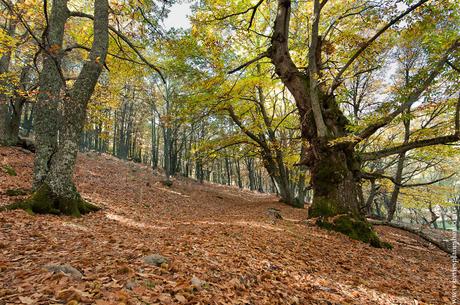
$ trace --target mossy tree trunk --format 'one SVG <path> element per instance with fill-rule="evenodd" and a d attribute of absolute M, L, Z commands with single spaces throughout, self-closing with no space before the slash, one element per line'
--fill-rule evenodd
<path fill-rule="evenodd" d="M 363 199 L 360 178 L 375 179 L 379 173 L 361 173 L 361 161 L 370 161 L 405 152 L 416 148 L 457 142 L 460 138 L 460 96 L 456 106 L 455 119 L 455 130 L 453 134 L 414 141 L 393 147 L 373 152 L 360 153 L 359 158 L 355 146 L 371 137 L 379 130 L 392 122 L 418 101 L 422 95 L 442 72 L 451 55 L 460 48 L 460 40 L 456 39 L 433 66 L 431 72 L 421 77 L 410 91 L 402 97 L 400 106 L 386 114 L 374 122 L 368 124 L 363 130 L 353 133 L 347 129 L 348 122 L 335 98 L 336 89 L 347 79 L 348 72 L 362 56 L 369 46 L 390 28 L 412 12 L 428 1 L 421 0 L 413 4 L 393 18 L 353 51 L 347 61 L 337 70 L 328 68 L 324 63 L 329 61 L 322 57 L 322 53 L 331 52 L 323 44 L 332 45 L 334 41 L 326 41 L 320 34 L 322 11 L 329 1 L 313 0 L 313 8 L 309 26 L 308 66 L 304 69 L 299 69 L 290 55 L 289 42 L 290 23 L 292 0 L 277 0 L 277 10 L 272 33 L 270 47 L 257 57 L 231 71 L 236 72 L 265 57 L 269 58 L 275 68 L 275 72 L 294 98 L 300 119 L 301 138 L 308 144 L 308 152 L 300 163 L 310 169 L 314 194 L 310 215 L 318 217 L 321 223 L 330 223 L 326 226 L 355 238 L 359 235 L 365 236 L 359 239 L 378 245 L 375 235 L 361 213 Z M 250 9 L 255 13 L 260 3 Z M 328 30 L 322 34 L 327 35 Z"/>
<path fill-rule="evenodd" d="M 359 188 L 358 179 L 350 163 L 350 157 L 354 154 L 345 151 L 328 149 L 321 152 L 318 159 L 314 160 L 311 169 L 311 182 L 314 193 L 313 201 L 309 211 L 309 217 L 323 217 L 334 216 L 340 214 L 351 214 L 359 218 L 361 214 L 360 208 L 362 204 L 359 200 Z"/>
<path fill-rule="evenodd" d="M 314 1 L 314 14 L 309 47 L 309 65 L 306 72 L 301 72 L 296 66 L 289 54 L 289 22 L 291 11 L 291 0 L 278 0 L 278 9 L 275 21 L 271 47 L 265 56 L 269 57 L 275 67 L 275 71 L 294 97 L 300 116 L 300 126 L 302 138 L 308 143 L 308 148 L 302 159 L 301 164 L 309 168 L 311 175 L 311 182 L 314 194 L 312 205 L 309 210 L 309 217 L 317 217 L 320 226 L 346 234 L 352 238 L 364 241 L 378 247 L 382 245 L 370 226 L 362 215 L 360 209 L 362 205 L 359 198 L 360 191 L 360 164 L 355 156 L 354 145 L 331 144 L 332 140 L 348 136 L 346 126 L 348 122 L 339 107 L 333 94 L 328 93 L 324 83 L 319 81 L 323 77 L 321 73 L 321 37 L 318 33 L 321 4 L 318 0 Z"/>
<path fill-rule="evenodd" d="M 93 92 L 104 63 L 108 46 L 108 0 L 94 0 L 94 39 L 88 60 L 84 62 L 82 69 L 72 88 L 66 90 L 60 69 L 61 58 L 64 54 L 61 50 L 62 46 L 66 21 L 72 15 L 67 7 L 67 0 L 54 0 L 52 7 L 48 30 L 47 49 L 44 59 L 43 68 L 39 80 L 40 88 L 36 110 L 35 128 L 36 132 L 36 155 L 34 169 L 34 192 L 31 197 L 18 206 L 39 213 L 51 213 L 77 216 L 97 208 L 83 201 L 74 184 L 73 177 L 79 142 L 81 137 L 86 116 L 87 104 Z M 62 113 L 58 113 L 58 108 L 61 103 Z"/>

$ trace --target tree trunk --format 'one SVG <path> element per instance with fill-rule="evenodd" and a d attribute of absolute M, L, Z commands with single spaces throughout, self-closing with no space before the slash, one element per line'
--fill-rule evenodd
<path fill-rule="evenodd" d="M 49 170 L 50 160 L 57 150 L 58 138 L 58 131 L 60 116 L 58 108 L 62 102 L 61 89 L 64 85 L 60 70 L 61 62 L 61 56 L 55 52 L 44 52 L 43 67 L 39 79 L 39 90 L 35 113 L 35 117 L 34 126 L 36 142 L 36 153 L 34 167 L 34 176 L 33 189 L 38 190 L 39 186 L 43 184 L 48 174 Z M 68 18 L 68 10 L 66 5 L 66 1 L 60 0 L 53 1 L 48 30 L 48 49 L 52 46 L 59 51 L 62 47 L 65 25 Z"/>
<path fill-rule="evenodd" d="M 254 158 L 249 157 L 245 159 L 246 166 L 248 173 L 248 179 L 249 189 L 252 191 L 256 189 L 255 169 L 254 162 Z"/>
<path fill-rule="evenodd" d="M 314 6 L 308 53 L 309 62 L 307 72 L 300 71 L 292 59 L 289 52 L 289 27 L 291 12 L 291 0 L 278 0 L 277 10 L 270 47 L 265 56 L 270 58 L 275 68 L 276 73 L 292 95 L 296 103 L 300 118 L 300 127 L 302 139 L 309 143 L 309 150 L 301 163 L 310 168 L 312 186 L 314 194 L 313 201 L 309 211 L 309 217 L 317 217 L 317 224 L 324 228 L 337 231 L 377 247 L 385 246 L 379 239 L 361 213 L 360 208 L 362 204 L 359 199 L 360 189 L 360 163 L 355 155 L 354 144 L 347 142 L 343 143 L 331 143 L 335 140 L 348 136 L 349 132 L 346 128 L 348 121 L 340 109 L 335 97 L 323 83 L 319 81 L 322 77 L 321 72 L 322 59 L 321 54 L 322 39 L 318 32 L 320 21 L 321 1 L 314 0 Z"/>
<path fill-rule="evenodd" d="M 35 107 L 35 103 L 26 103 L 26 108 L 24 112 L 24 119 L 22 124 L 23 128 L 25 131 L 24 135 L 26 136 L 24 137 L 29 137 L 31 131 L 33 126 L 33 122 Z"/>
<path fill-rule="evenodd" d="M 443 208 L 441 208 L 441 216 L 442 226 L 443 230 L 446 230 L 446 219 L 445 219 L 446 217 L 445 212 Z"/>
<path fill-rule="evenodd" d="M 404 168 L 406 157 L 406 152 L 399 153 L 396 171 L 394 179 L 397 184 L 395 184 L 390 200 L 388 208 L 387 222 L 392 222 L 396 209 L 397 205 L 397 200 L 400 192 L 403 175 Z M 404 140 L 403 144 L 409 143 L 410 137 L 410 119 L 408 118 L 410 114 L 410 108 L 404 113 L 408 115 L 404 120 L 405 131 L 404 136 Z M 410 80 L 406 79 L 407 86 Z"/>
<path fill-rule="evenodd" d="M 456 219 L 455 223 L 456 231 L 459 232 L 460 232 L 460 207 L 457 202 L 457 205 L 455 207 L 456 215 Z"/>
<path fill-rule="evenodd" d="M 72 180 L 79 143 L 81 137 L 86 116 L 87 104 L 93 92 L 104 63 L 108 46 L 108 0 L 95 0 L 94 41 L 88 60 L 84 63 L 81 71 L 72 88 L 61 98 L 61 90 L 64 84 L 59 70 L 60 52 L 52 53 L 46 51 L 43 65 L 43 69 L 40 75 L 40 91 L 38 95 L 36 125 L 36 140 L 37 150 L 34 171 L 34 192 L 30 198 L 18 205 L 23 208 L 39 213 L 53 213 L 77 216 L 98 208 L 83 201 Z M 68 18 L 70 16 L 66 0 L 53 0 L 48 32 L 48 42 L 53 48 L 62 46 L 65 25 Z M 63 104 L 63 115 L 59 119 L 57 110 L 59 102 Z M 59 127 L 59 143 L 57 139 L 57 127 Z"/>
<path fill-rule="evenodd" d="M 236 168 L 237 180 L 238 185 L 239 189 L 242 189 L 243 187 L 242 179 L 241 175 L 240 160 L 241 159 L 237 159 L 235 163 Z"/>
<path fill-rule="evenodd" d="M 371 184 L 368 198 L 367 198 L 365 206 L 363 207 L 366 212 L 366 215 L 372 215 L 372 205 L 374 201 L 375 196 L 377 192 L 377 188 L 375 179 L 374 179 L 370 181 Z"/>
<path fill-rule="evenodd" d="M 296 201 L 297 201 L 299 207 L 303 208 L 304 206 L 305 201 L 307 192 L 307 189 L 305 185 L 305 174 L 304 169 L 301 169 L 301 173 L 299 175 L 299 179 L 297 183 L 298 192 L 296 197 Z"/>
<path fill-rule="evenodd" d="M 328 149 L 322 151 L 319 159 L 315 160 L 311 170 L 311 178 L 314 195 L 312 204 L 309 210 L 309 217 L 326 217 L 344 214 L 350 214 L 356 217 L 360 217 L 360 203 L 358 199 L 359 186 L 356 178 L 353 172 L 353 168 L 350 168 L 350 158 L 354 155 L 344 151 L 336 151 Z"/>
<path fill-rule="evenodd" d="M 13 136 L 13 132 L 11 128 L 11 111 L 10 109 L 12 105 L 11 102 L 11 97 L 6 93 L 0 93 L 0 145 L 12 145 L 16 144 L 18 139 Z M 9 72 L 10 68 L 11 58 L 11 50 L 7 50 L 7 51 L 3 53 L 0 59 L 0 74 L 4 74 Z M 11 18 L 7 21 L 8 23 L 5 27 L 9 36 L 13 37 L 15 33 L 16 29 L 16 23 L 18 22 L 13 19 L 15 18 Z M 12 88 L 12 85 L 8 82 L 7 77 L 0 82 L 0 87 L 2 87 L 2 91 L 7 91 Z"/>

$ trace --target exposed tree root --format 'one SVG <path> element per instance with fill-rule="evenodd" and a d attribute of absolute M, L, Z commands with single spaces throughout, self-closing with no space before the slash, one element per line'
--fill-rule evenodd
<path fill-rule="evenodd" d="M 19 209 L 25 210 L 31 213 L 44 214 L 67 215 L 78 217 L 84 214 L 100 210 L 99 207 L 85 201 L 78 195 L 74 196 L 76 199 L 59 196 L 53 193 L 48 185 L 43 184 L 27 199 L 23 201 L 19 201 L 9 205 L 0 208 L 0 211 Z"/>
<path fill-rule="evenodd" d="M 377 234 L 372 230 L 372 226 L 364 219 L 361 219 L 348 214 L 342 214 L 331 217 L 324 218 L 322 217 L 318 218 L 316 223 L 319 227 L 339 232 L 348 236 L 353 239 L 362 241 L 369 244 L 374 247 L 379 248 L 386 248 L 390 249 L 393 247 L 388 243 L 384 242 L 380 240 Z"/>
<path fill-rule="evenodd" d="M 425 227 L 421 225 L 411 225 L 407 224 L 381 221 L 373 219 L 368 219 L 369 223 L 376 225 L 384 225 L 392 227 L 406 231 L 415 234 L 420 237 L 427 241 L 436 246 L 441 250 L 451 255 L 453 254 L 453 243 L 452 238 L 446 240 L 444 235 L 438 233 L 438 230 Z M 460 257 L 460 246 L 456 246 L 456 255 Z M 458 244 L 458 233 L 457 235 L 456 241 Z"/>

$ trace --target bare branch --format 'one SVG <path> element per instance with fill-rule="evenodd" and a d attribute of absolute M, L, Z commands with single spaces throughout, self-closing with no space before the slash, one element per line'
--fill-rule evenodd
<path fill-rule="evenodd" d="M 146 65 L 145 63 L 134 60 L 130 58 L 125 57 L 112 53 L 109 52 L 106 54 L 115 58 L 133 63 L 139 65 Z M 65 52 L 69 52 L 75 49 L 82 49 L 86 51 L 91 51 L 91 48 L 79 44 L 75 44 L 70 46 L 69 46 L 62 51 Z"/>
<path fill-rule="evenodd" d="M 255 15 L 259 6 L 263 3 L 264 0 L 259 0 L 259 2 L 253 7 L 251 16 L 250 21 L 248 26 L 248 30 L 251 29 Z"/>
<path fill-rule="evenodd" d="M 259 0 L 256 4 L 250 7 L 245 10 L 220 17 L 215 17 L 215 20 L 224 20 L 233 17 L 246 14 L 251 11 L 252 11 L 249 23 L 247 30 L 248 30 L 252 27 L 253 21 L 255 17 L 256 12 L 259 7 L 265 0 Z"/>
<path fill-rule="evenodd" d="M 268 57 L 268 52 L 263 52 L 255 58 L 243 64 L 232 70 L 228 72 L 228 74 L 232 74 L 241 70 L 258 61 L 266 57 Z"/>
<path fill-rule="evenodd" d="M 246 135 L 257 143 L 261 146 L 264 146 L 264 144 L 259 137 L 258 137 L 253 133 L 245 127 L 234 111 L 232 107 L 231 106 L 226 109 L 229 113 L 229 114 L 233 121 Z"/>
<path fill-rule="evenodd" d="M 447 61 L 451 53 L 456 49 L 460 47 L 460 40 L 456 40 L 452 45 L 445 53 L 441 59 L 436 63 L 433 69 L 426 79 L 419 83 L 408 96 L 406 101 L 400 105 L 397 109 L 386 116 L 380 119 L 376 122 L 368 126 L 361 132 L 357 136 L 358 142 L 354 143 L 356 144 L 360 141 L 369 137 L 375 133 L 379 129 L 385 126 L 389 123 L 406 109 L 410 107 L 413 103 L 417 101 L 425 90 L 430 86 L 435 79 L 441 72 L 444 65 Z"/>
<path fill-rule="evenodd" d="M 362 178 L 370 180 L 381 179 L 385 179 L 389 180 L 394 184 L 402 188 L 413 187 L 418 187 L 422 186 L 431 185 L 448 179 L 454 176 L 456 174 L 454 173 L 453 173 L 447 176 L 434 180 L 427 182 L 418 183 L 410 184 L 406 184 L 398 183 L 395 178 L 381 174 L 375 173 L 362 173 Z"/>
<path fill-rule="evenodd" d="M 331 95 L 335 90 L 343 81 L 342 76 L 351 65 L 369 46 L 392 26 L 400 21 L 404 17 L 422 5 L 431 0 L 422 0 L 417 3 L 411 6 L 405 11 L 392 20 L 387 24 L 383 27 L 372 37 L 357 50 L 347 62 L 339 71 L 337 75 L 334 79 L 332 85 L 328 91 Z"/>
<path fill-rule="evenodd" d="M 292 114 L 298 110 L 296 108 L 292 110 L 285 115 L 275 127 L 274 130 L 275 132 L 285 120 Z"/>
<path fill-rule="evenodd" d="M 396 154 L 406 152 L 414 149 L 419 148 L 430 146 L 447 144 L 456 142 L 460 140 L 460 137 L 457 133 L 452 135 L 444 136 L 427 139 L 415 141 L 405 144 L 389 148 L 374 152 L 368 153 L 364 153 L 362 156 L 362 160 L 367 161 L 374 160 L 382 158 Z"/>
<path fill-rule="evenodd" d="M 154 65 L 146 59 L 134 45 L 125 35 L 115 28 L 113 26 L 109 25 L 109 29 L 125 42 L 136 54 L 142 62 L 143 62 L 149 67 L 157 72 L 164 83 L 166 82 L 166 81 L 163 75 L 158 67 Z M 94 16 L 85 13 L 79 12 L 70 12 L 70 16 L 74 17 L 78 17 L 87 18 L 93 20 L 94 20 Z"/>

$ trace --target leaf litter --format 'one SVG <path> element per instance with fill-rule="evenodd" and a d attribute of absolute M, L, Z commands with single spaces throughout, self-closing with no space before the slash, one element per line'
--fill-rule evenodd
<path fill-rule="evenodd" d="M 319 229 L 306 220 L 306 210 L 292 208 L 277 202 L 274 196 L 208 183 L 202 185 L 190 179 L 178 178 L 171 188 L 164 189 L 161 183 L 162 177 L 154 176 L 148 166 L 120 160 L 106 154 L 87 153 L 79 155 L 75 177 L 78 189 L 85 199 L 103 207 L 101 211 L 79 218 L 61 217 L 50 215 L 30 215 L 23 211 L 0 212 L 0 304 L 95 304 L 100 305 L 127 304 L 451 304 L 452 289 L 451 274 L 452 263 L 449 256 L 416 236 L 394 228 L 376 227 L 380 237 L 394 245 L 394 250 L 376 249 L 340 234 Z M 26 197 L 5 195 L 8 189 L 31 189 L 33 155 L 20 149 L 0 147 L 0 164 L 13 167 L 17 176 L 9 176 L 0 171 L 0 206 Z M 274 222 L 267 214 L 267 209 L 277 209 L 284 218 Z M 77 274 L 81 272 L 82 278 L 52 269 L 46 266 L 63 266 Z M 164 258 L 160 264 L 149 264 L 143 259 L 155 254 Z"/>

